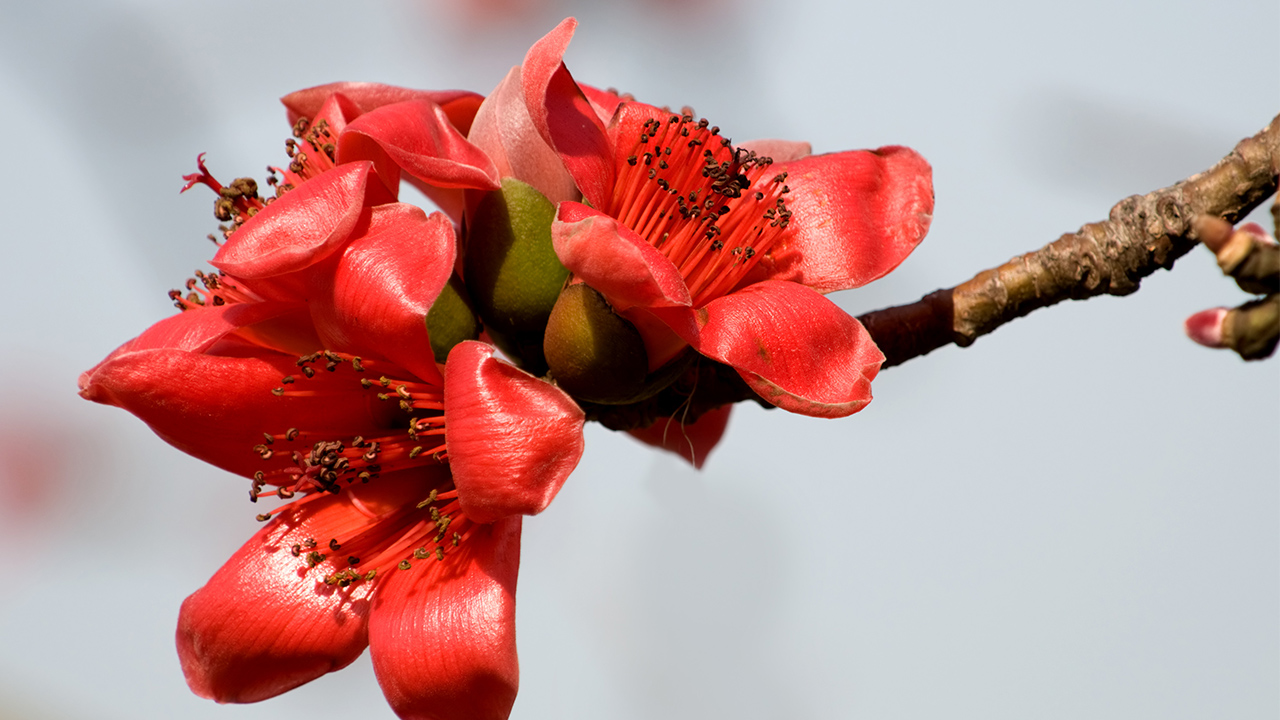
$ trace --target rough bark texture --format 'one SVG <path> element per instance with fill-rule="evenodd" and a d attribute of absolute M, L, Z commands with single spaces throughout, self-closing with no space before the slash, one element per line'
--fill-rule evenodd
<path fill-rule="evenodd" d="M 1246 139 L 1211 169 L 1148 195 L 1128 197 L 1112 208 L 1109 220 L 1087 225 L 1036 251 L 1021 255 L 954 288 L 935 291 L 914 303 L 871 312 L 859 318 L 887 356 L 887 368 L 951 343 L 966 346 L 1007 322 L 1041 308 L 1070 299 L 1083 299 L 1103 294 L 1126 295 L 1137 290 L 1141 279 L 1161 268 L 1169 268 L 1199 240 L 1190 220 L 1196 215 L 1218 216 L 1234 224 L 1276 192 L 1280 166 L 1280 115 L 1258 134 Z"/>

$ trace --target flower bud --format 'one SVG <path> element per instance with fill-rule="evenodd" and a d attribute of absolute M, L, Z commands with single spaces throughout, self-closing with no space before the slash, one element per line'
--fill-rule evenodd
<path fill-rule="evenodd" d="M 628 402 L 644 388 L 649 363 L 641 335 L 631 323 L 616 314 L 602 295 L 588 285 L 580 283 L 569 286 L 562 292 L 551 313 L 546 329 L 544 352 L 552 376 L 561 388 L 577 399 L 600 403 Z"/>
<path fill-rule="evenodd" d="M 556 257 L 549 229 L 555 216 L 555 206 L 533 187 L 513 178 L 503 178 L 502 189 L 486 194 L 470 217 L 464 261 L 466 286 L 491 339 L 525 369 L 534 374 L 541 374 L 547 370 L 543 354 L 543 334 L 549 315 L 569 273 Z"/>
<path fill-rule="evenodd" d="M 463 283 L 455 272 L 444 287 L 425 317 L 425 321 L 433 354 L 436 362 L 443 364 L 452 348 L 460 342 L 478 339 L 480 331 L 480 326 Z"/>

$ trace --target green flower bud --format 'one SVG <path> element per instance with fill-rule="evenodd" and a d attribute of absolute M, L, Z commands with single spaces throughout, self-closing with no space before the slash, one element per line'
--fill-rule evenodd
<path fill-rule="evenodd" d="M 548 318 L 569 273 L 555 255 L 550 233 L 556 210 L 555 205 L 534 188 L 514 178 L 504 178 L 501 190 L 487 194 L 469 219 L 464 262 L 466 285 L 490 337 L 509 355 L 531 373 L 540 375 L 546 371 L 543 349 L 543 337 Z"/>
<path fill-rule="evenodd" d="M 437 363 L 444 363 L 450 350 L 461 341 L 478 339 L 480 332 L 480 325 L 462 281 L 455 272 L 450 278 L 426 315 L 425 320 L 434 357 Z"/>
<path fill-rule="evenodd" d="M 602 295 L 587 285 L 579 283 L 564 289 L 554 307 L 546 327 L 544 352 L 552 377 L 564 390 L 577 399 L 600 403 L 628 402 L 644 389 L 648 365 L 647 355 L 641 335 L 631 323 L 615 313 Z"/>

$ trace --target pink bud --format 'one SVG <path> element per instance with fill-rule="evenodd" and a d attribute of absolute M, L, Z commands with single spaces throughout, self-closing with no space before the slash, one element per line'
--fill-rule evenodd
<path fill-rule="evenodd" d="M 1224 347 L 1223 340 L 1223 325 L 1228 312 L 1228 308 L 1220 307 L 1198 312 L 1187 318 L 1184 324 L 1185 333 L 1194 341 L 1207 347 L 1216 348 Z"/>

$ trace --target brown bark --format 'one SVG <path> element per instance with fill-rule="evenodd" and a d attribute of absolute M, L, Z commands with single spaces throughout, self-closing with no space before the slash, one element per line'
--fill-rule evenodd
<path fill-rule="evenodd" d="M 1190 220 L 1197 215 L 1221 217 L 1233 224 L 1276 192 L 1280 168 L 1280 115 L 1258 134 L 1239 143 L 1234 150 L 1212 168 L 1169 187 L 1145 195 L 1126 198 L 1111 209 L 1109 220 L 1089 224 L 1035 251 L 1016 257 L 997 268 L 985 270 L 961 285 L 931 293 L 915 303 L 878 310 L 859 317 L 887 357 L 887 368 L 952 343 L 963 347 L 1008 322 L 1036 310 L 1069 299 L 1083 299 L 1105 294 L 1124 295 L 1137 291 L 1141 279 L 1161 268 L 1171 268 L 1175 260 L 1190 250 L 1199 240 Z"/>

